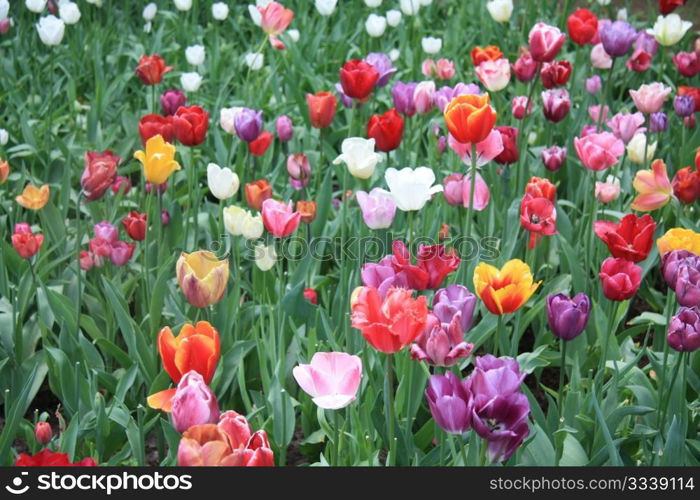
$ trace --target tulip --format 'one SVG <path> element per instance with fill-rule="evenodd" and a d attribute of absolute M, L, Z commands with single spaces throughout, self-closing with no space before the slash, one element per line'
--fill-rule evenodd
<path fill-rule="evenodd" d="M 341 352 L 318 352 L 313 355 L 309 364 L 301 364 L 293 368 L 293 376 L 301 388 L 313 398 L 313 402 L 320 408 L 334 410 L 344 408 L 354 401 L 362 378 L 362 362 L 360 357 Z"/>
<path fill-rule="evenodd" d="M 573 12 L 567 19 L 567 23 L 568 33 L 572 41 L 582 46 L 588 44 L 594 38 L 598 31 L 598 18 L 589 9 L 581 8 Z"/>
<path fill-rule="evenodd" d="M 512 0 L 489 0 L 486 5 L 488 11 L 494 21 L 502 23 L 505 23 L 509 21 L 511 17 L 513 9 L 513 4 Z"/>
<path fill-rule="evenodd" d="M 171 402 L 173 426 L 177 432 L 182 433 L 193 426 L 219 422 L 219 407 L 215 396 L 202 377 L 197 371 L 189 371 L 181 378 Z"/>
<path fill-rule="evenodd" d="M 397 258 L 392 255 L 388 255 L 378 263 L 366 263 L 362 266 L 361 275 L 363 286 L 376 288 L 381 298 L 384 299 L 389 289 L 394 287 L 409 288 L 409 272 L 411 271 L 404 266 L 397 266 L 398 271 L 394 268 L 393 263 Z M 427 279 L 424 272 L 415 266 L 411 266 L 420 272 L 424 282 Z M 351 301 L 354 305 L 355 300 Z"/>
<path fill-rule="evenodd" d="M 696 306 L 692 307 L 680 307 L 675 316 L 671 319 L 667 333 L 667 341 L 670 347 L 677 351 L 684 352 L 694 352 L 700 348 L 700 309 Z"/>
<path fill-rule="evenodd" d="M 656 150 L 657 142 L 649 143 L 647 138 L 644 133 L 637 133 L 628 144 L 626 148 L 628 156 L 631 162 L 640 165 L 645 165 L 653 159 Z"/>
<path fill-rule="evenodd" d="M 634 136 L 641 132 L 645 132 L 645 128 L 641 127 L 645 120 L 643 114 L 639 112 L 633 114 L 629 113 L 624 114 L 620 113 L 616 114 L 612 119 L 606 122 L 611 129 L 614 135 L 620 139 L 626 144 L 630 142 Z"/>
<path fill-rule="evenodd" d="M 425 295 L 414 299 L 411 291 L 403 288 L 390 288 L 383 301 L 376 288 L 364 287 L 352 307 L 352 326 L 360 330 L 366 341 L 373 347 L 383 353 L 390 354 L 397 352 L 413 342 L 426 326 L 428 310 Z"/>
<path fill-rule="evenodd" d="M 10 169 L 9 162 L 3 161 L 1 157 L 0 160 L 0 185 L 4 184 L 6 181 L 10 173 Z"/>
<path fill-rule="evenodd" d="M 527 96 L 516 96 L 512 98 L 511 106 L 513 117 L 521 121 L 526 115 L 529 116 L 532 110 L 532 100 L 529 100 Z"/>
<path fill-rule="evenodd" d="M 666 283 L 669 288 L 675 289 L 679 272 L 684 267 L 691 267 L 696 269 L 700 269 L 700 257 L 692 252 L 685 250 L 673 250 L 664 254 L 661 259 L 661 273 Z"/>
<path fill-rule="evenodd" d="M 157 5 L 153 1 L 145 6 L 142 12 L 142 16 L 145 22 L 152 22 L 155 17 L 157 13 L 158 9 Z"/>
<path fill-rule="evenodd" d="M 390 195 L 380 188 L 373 188 L 370 192 L 360 191 L 356 191 L 356 198 L 362 212 L 363 219 L 366 225 L 371 229 L 385 229 L 391 226 L 395 216 L 396 209 L 396 205 Z"/>
<path fill-rule="evenodd" d="M 39 14 L 46 8 L 47 0 L 25 0 L 25 5 L 31 12 Z"/>
<path fill-rule="evenodd" d="M 240 182 L 237 174 L 227 167 L 223 168 L 214 163 L 209 163 L 207 166 L 207 180 L 208 186 L 211 192 L 217 199 L 222 200 L 232 197 L 238 190 L 240 185 Z"/>
<path fill-rule="evenodd" d="M 696 74 L 700 73 L 700 58 L 696 52 L 679 52 L 673 56 L 673 62 L 676 67 L 683 76 L 690 78 L 694 77 Z"/>
<path fill-rule="evenodd" d="M 361 179 L 368 179 L 373 175 L 377 164 L 385 159 L 378 153 L 374 152 L 375 138 L 365 139 L 358 137 L 352 137 L 344 140 L 341 146 L 342 153 L 333 161 L 333 164 L 345 163 L 350 174 L 354 177 Z"/>
<path fill-rule="evenodd" d="M 628 214 L 623 217 L 618 224 L 608 221 L 595 221 L 593 228 L 595 233 L 607 246 L 610 252 L 614 257 L 629 260 L 633 262 L 640 262 L 646 259 L 653 245 L 653 238 L 656 224 L 649 214 L 639 217 L 633 214 Z"/>
<path fill-rule="evenodd" d="M 287 204 L 271 199 L 267 199 L 262 204 L 262 215 L 264 224 L 266 229 L 277 238 L 283 238 L 292 234 L 298 227 L 300 222 L 301 214 L 293 210 L 291 201 Z"/>
<path fill-rule="evenodd" d="M 669 123 L 668 118 L 666 114 L 662 112 L 658 112 L 650 115 L 650 121 L 649 129 L 650 133 L 658 133 L 666 131 L 668 129 Z"/>
<path fill-rule="evenodd" d="M 318 299 L 317 292 L 312 288 L 306 288 L 303 292 L 304 298 L 308 301 L 313 305 L 318 305 Z"/>
<path fill-rule="evenodd" d="M 574 145 L 578 156 L 584 167 L 590 170 L 597 171 L 606 169 L 617 163 L 618 159 L 624 152 L 624 145 L 622 141 L 609 132 L 602 132 L 600 133 L 593 133 L 581 138 L 578 137 L 574 138 Z"/>
<path fill-rule="evenodd" d="M 529 195 L 535 198 L 545 198 L 554 203 L 556 196 L 556 187 L 547 178 L 532 177 L 525 186 L 525 194 Z"/>
<path fill-rule="evenodd" d="M 433 375 L 429 378 L 425 394 L 433 419 L 445 432 L 460 435 L 470 429 L 471 417 L 470 413 L 471 403 L 471 394 L 468 390 L 466 381 L 462 381 L 452 371 L 448 371 L 443 375 Z"/>
<path fill-rule="evenodd" d="M 522 82 L 530 82 L 535 78 L 538 68 L 538 62 L 533 59 L 529 51 L 525 48 L 521 48 L 521 53 L 519 57 L 513 65 L 513 70 L 517 79 Z"/>
<path fill-rule="evenodd" d="M 418 13 L 421 5 L 420 0 L 400 0 L 400 8 L 404 15 L 408 16 L 412 16 Z"/>
<path fill-rule="evenodd" d="M 177 9 L 181 11 L 188 11 L 191 9 L 192 5 L 192 0 L 173 0 L 176 8 Z"/>
<path fill-rule="evenodd" d="M 392 96 L 394 107 L 397 111 L 407 117 L 413 116 L 416 112 L 416 110 L 413 97 L 418 84 L 412 82 L 410 83 L 396 82 L 392 88 Z"/>
<path fill-rule="evenodd" d="M 690 96 L 694 99 L 695 107 L 695 112 L 700 112 L 700 88 L 684 86 L 680 85 L 678 88 L 678 95 L 685 96 Z"/>
<path fill-rule="evenodd" d="M 229 8 L 227 4 L 223 2 L 217 2 L 212 5 L 212 15 L 216 20 L 221 21 L 225 20 L 229 14 Z"/>
<path fill-rule="evenodd" d="M 104 257 L 109 257 L 111 253 L 113 244 L 117 242 L 108 241 L 99 237 L 89 240 L 89 245 L 90 251 L 97 260 L 96 264 L 101 267 Z"/>
<path fill-rule="evenodd" d="M 560 169 L 563 164 L 566 158 L 567 149 L 557 146 L 553 146 L 548 148 L 543 149 L 541 153 L 541 158 L 544 165 L 547 170 L 554 172 Z"/>
<path fill-rule="evenodd" d="M 510 80 L 510 64 L 507 59 L 503 58 L 495 61 L 484 61 L 476 68 L 476 72 L 479 79 L 482 83 L 489 91 L 494 92 L 500 91 L 506 87 Z"/>
<path fill-rule="evenodd" d="M 37 31 L 42 42 L 43 43 L 48 46 L 56 46 L 60 44 L 64 35 L 65 29 L 65 25 L 64 21 L 52 15 L 49 15 L 41 18 L 36 25 Z"/>
<path fill-rule="evenodd" d="M 229 277 L 229 260 L 219 261 L 211 251 L 200 250 L 188 254 L 183 252 L 177 262 L 176 267 L 177 281 L 187 301 L 194 307 L 203 308 L 217 303 L 223 297 Z"/>
<path fill-rule="evenodd" d="M 249 206 L 255 210 L 261 210 L 264 201 L 272 197 L 272 189 L 268 181 L 264 179 L 245 184 L 245 198 Z"/>
<path fill-rule="evenodd" d="M 474 187 L 473 205 L 473 209 L 477 211 L 482 211 L 487 207 L 490 200 L 490 192 L 488 186 L 479 173 L 477 171 L 476 178 L 476 183 Z M 468 208 L 470 207 L 471 185 L 472 174 L 468 174 L 464 176 L 462 184 L 462 205 Z"/>
<path fill-rule="evenodd" d="M 600 26 L 599 31 L 600 37 L 604 50 L 609 56 L 613 58 L 622 56 L 628 53 L 636 39 L 638 34 L 634 27 L 625 21 L 617 21 Z"/>
<path fill-rule="evenodd" d="M 677 171 L 672 181 L 673 192 L 675 197 L 679 199 L 682 203 L 689 204 L 693 203 L 700 198 L 700 175 L 697 169 L 693 172 L 692 167 L 686 167 Z"/>
<path fill-rule="evenodd" d="M 692 25 L 692 23 L 688 21 L 683 21 L 678 14 L 673 13 L 666 16 L 658 16 L 657 20 L 654 25 L 652 30 L 649 31 L 655 38 L 658 43 L 664 46 L 671 46 L 679 42 Z"/>
<path fill-rule="evenodd" d="M 88 151 L 85 157 L 85 168 L 81 177 L 81 185 L 87 201 L 93 201 L 103 196 L 105 192 L 111 185 L 116 177 L 117 166 L 121 158 L 113 154 L 109 149 L 100 153 Z"/>
<path fill-rule="evenodd" d="M 494 109 L 490 106 L 488 93 L 481 96 L 475 95 L 463 95 L 455 97 L 448 105 L 444 113 L 445 122 L 451 134 L 458 142 L 465 143 L 479 143 L 488 137 L 496 121 L 497 115 Z"/>
<path fill-rule="evenodd" d="M 178 108 L 185 105 L 187 101 L 186 95 L 182 91 L 175 89 L 171 89 L 166 91 L 161 95 L 160 99 L 163 115 L 169 116 L 174 115 Z M 150 115 L 154 117 L 159 115 Z"/>
<path fill-rule="evenodd" d="M 393 66 L 391 59 L 386 54 L 380 53 L 369 53 L 364 59 L 365 62 L 373 66 L 379 74 L 379 77 L 374 87 L 382 87 L 386 85 L 391 77 L 397 70 L 397 68 Z"/>
<path fill-rule="evenodd" d="M 449 324 L 443 324 L 432 314 L 428 314 L 428 326 L 411 347 L 410 355 L 411 359 L 416 359 L 435 366 L 454 366 L 460 359 L 470 357 L 474 345 L 463 340 L 463 333 L 460 327 L 460 313 L 457 313 Z"/>
<path fill-rule="evenodd" d="M 325 17 L 330 16 L 335 10 L 338 0 L 315 0 L 315 7 L 319 13 L 321 15 Z"/>
<path fill-rule="evenodd" d="M 155 114 L 149 114 L 143 116 L 139 122 L 138 129 L 142 143 L 145 145 L 149 139 L 157 135 L 161 135 L 166 142 L 173 142 L 175 135 L 173 125 L 173 120 L 172 116 L 163 116 Z"/>
<path fill-rule="evenodd" d="M 254 247 L 254 257 L 256 266 L 262 271 L 267 271 L 271 269 L 275 264 L 277 260 L 277 256 L 274 245 L 267 246 L 259 244 Z"/>
<path fill-rule="evenodd" d="M 262 110 L 252 110 L 248 108 L 243 108 L 235 115 L 234 124 L 236 133 L 240 139 L 249 143 L 258 138 L 262 130 Z"/>
<path fill-rule="evenodd" d="M 666 15 L 674 11 L 677 7 L 685 5 L 686 0 L 659 0 L 658 2 L 659 6 L 659 10 L 661 14 Z"/>
<path fill-rule="evenodd" d="M 605 50 L 602 43 L 598 43 L 592 48 L 590 57 L 592 66 L 597 69 L 610 69 L 612 66 L 612 59 Z"/>
<path fill-rule="evenodd" d="M 339 73 L 340 77 L 340 82 L 344 93 L 348 96 L 362 101 L 368 98 L 372 91 L 379 77 L 378 71 L 370 64 L 364 61 L 355 59 L 347 62 L 341 68 Z"/>
<path fill-rule="evenodd" d="M 599 75 L 594 75 L 586 80 L 585 88 L 588 93 L 592 94 L 596 94 L 600 91 L 602 84 L 601 79 Z"/>
<path fill-rule="evenodd" d="M 609 203 L 617 199 L 620 193 L 620 180 L 612 175 L 608 175 L 605 182 L 596 181 L 594 195 L 601 203 Z"/>
<path fill-rule="evenodd" d="M 472 62 L 476 68 L 483 62 L 488 61 L 496 61 L 505 57 L 498 46 L 490 45 L 482 49 L 482 46 L 477 46 L 472 49 L 470 54 Z M 523 53 L 527 52 L 524 48 Z"/>
<path fill-rule="evenodd" d="M 434 289 L 440 286 L 448 275 L 459 268 L 461 259 L 453 249 L 446 249 L 444 245 L 425 245 L 421 244 L 418 249 L 417 258 L 418 267 L 427 273 L 427 282 L 423 288 Z"/>
<path fill-rule="evenodd" d="M 387 25 L 387 21 L 385 17 L 371 13 L 365 22 L 365 28 L 370 37 L 378 38 L 382 36 L 386 29 Z"/>
<path fill-rule="evenodd" d="M 58 7 L 60 19 L 64 21 L 65 24 L 70 25 L 76 24 L 80 20 L 81 14 L 78 6 L 75 2 L 66 1 L 60 3 Z"/>
<path fill-rule="evenodd" d="M 20 453 L 18 457 L 14 462 L 14 466 L 25 467 L 46 467 L 69 466 L 78 466 L 82 467 L 89 466 L 94 467 L 98 465 L 96 461 L 91 457 L 85 458 L 78 462 L 72 463 L 67 453 L 55 452 L 50 451 L 47 447 L 32 456 L 25 453 Z M 18 491 L 27 491 L 21 489 Z"/>
<path fill-rule="evenodd" d="M 518 392 L 503 396 L 499 395 L 491 399 L 475 397 L 475 401 L 472 407 L 471 422 L 475 432 L 487 441 L 487 457 L 491 463 L 502 462 L 508 460 L 529 435 L 528 417 L 530 413 L 530 406 L 527 396 Z"/>
<path fill-rule="evenodd" d="M 504 165 L 511 164 L 518 161 L 519 153 L 517 142 L 518 129 L 514 127 L 499 126 L 494 128 L 501 136 L 503 150 L 499 155 L 494 158 L 494 162 Z"/>
<path fill-rule="evenodd" d="M 263 68 L 264 62 L 264 55 L 261 53 L 246 53 L 243 58 L 246 65 L 253 71 L 258 71 Z"/>
<path fill-rule="evenodd" d="M 528 36 L 529 50 L 534 60 L 538 62 L 551 62 L 557 55 L 564 43 L 566 36 L 556 27 L 541 22 L 534 25 Z"/>
<path fill-rule="evenodd" d="M 463 201 L 463 187 L 464 175 L 457 173 L 450 175 L 443 180 L 443 193 L 448 204 L 453 206 L 462 205 Z"/>
<path fill-rule="evenodd" d="M 186 48 L 185 53 L 186 58 L 189 64 L 196 66 L 203 64 L 205 57 L 205 50 L 204 46 L 200 45 L 194 45 Z"/>
<path fill-rule="evenodd" d="M 51 426 L 48 422 L 39 421 L 35 426 L 34 431 L 35 440 L 38 444 L 42 445 L 46 445 L 51 441 L 53 433 Z"/>
<path fill-rule="evenodd" d="M 149 182 L 158 185 L 165 183 L 171 174 L 175 171 L 181 168 L 178 162 L 174 160 L 176 147 L 166 142 L 161 135 L 156 135 L 146 141 L 146 145 L 145 152 L 141 150 L 135 152 L 133 157 L 141 162 L 144 171 L 144 175 Z"/>
<path fill-rule="evenodd" d="M 695 111 L 695 101 L 693 97 L 688 95 L 679 95 L 674 98 L 673 104 L 675 113 L 682 118 L 690 117 Z"/>
<path fill-rule="evenodd" d="M 122 224 L 129 237 L 136 241 L 142 241 L 145 239 L 147 228 L 147 213 L 140 213 L 136 211 L 131 211 L 127 217 L 122 220 Z"/>
<path fill-rule="evenodd" d="M 435 181 L 435 176 L 433 170 L 427 167 L 420 167 L 413 169 L 406 167 L 400 170 L 391 167 L 386 170 L 385 175 L 385 180 L 388 186 L 390 195 L 400 210 L 405 211 L 413 211 L 420 210 L 431 197 L 434 194 L 443 190 L 442 185 L 433 185 Z"/>
<path fill-rule="evenodd" d="M 459 317 L 461 332 L 465 333 L 471 330 L 476 302 L 476 296 L 470 292 L 466 287 L 457 284 L 453 284 L 437 291 L 433 298 L 433 313 L 441 323 L 448 324 L 452 322 L 455 317 Z"/>
<path fill-rule="evenodd" d="M 112 244 L 109 250 L 109 257 L 112 264 L 119 267 L 126 265 L 132 257 L 135 249 L 135 244 L 132 244 L 121 241 L 117 241 Z"/>
<path fill-rule="evenodd" d="M 425 81 L 417 84 L 414 90 L 413 98 L 415 110 L 420 114 L 425 114 L 432 110 L 434 106 L 434 97 L 436 90 L 434 81 Z"/>
<path fill-rule="evenodd" d="M 291 22 L 295 13 L 277 2 L 273 1 L 266 4 L 268 5 L 258 7 L 261 17 L 261 28 L 269 35 L 274 36 L 283 33 Z"/>
<path fill-rule="evenodd" d="M 543 112 L 546 119 L 555 123 L 556 123 L 564 119 L 568 114 L 571 106 L 571 102 L 568 91 L 564 89 L 550 89 L 541 93 L 542 98 Z"/>
<path fill-rule="evenodd" d="M 541 80 L 544 88 L 549 89 L 554 87 L 566 85 L 571 75 L 572 69 L 571 65 L 568 61 L 564 60 L 562 61 L 556 61 L 543 63 L 540 73 Z"/>
<path fill-rule="evenodd" d="M 287 157 L 287 170 L 290 176 L 290 183 L 294 189 L 300 190 L 304 188 L 308 183 L 311 173 L 311 167 L 306 155 L 302 154 L 294 154 Z"/>
<path fill-rule="evenodd" d="M 428 54 L 437 54 L 442 48 L 442 39 L 434 37 L 423 37 L 421 40 L 421 46 L 424 52 Z"/>
<path fill-rule="evenodd" d="M 401 142 L 404 126 L 404 121 L 400 114 L 393 108 L 381 115 L 372 115 L 367 125 L 367 138 L 375 139 L 377 149 L 384 152 L 388 152 L 397 149 Z"/>
<path fill-rule="evenodd" d="M 248 143 L 248 148 L 250 153 L 254 156 L 263 156 L 268 149 L 272 142 L 274 138 L 270 132 L 266 131 L 262 131 L 256 139 Z"/>
<path fill-rule="evenodd" d="M 520 215 L 521 226 L 526 230 L 530 232 L 529 249 L 534 249 L 537 242 L 540 242 L 542 236 L 548 236 L 556 233 L 556 209 L 552 201 L 543 197 L 535 197 L 527 192 L 521 201 L 521 217 Z"/>
<path fill-rule="evenodd" d="M 467 382 L 466 386 L 470 391 L 476 400 L 480 400 L 480 402 L 485 402 L 499 396 L 506 396 L 518 392 L 526 374 L 521 372 L 518 362 L 514 359 L 507 357 L 497 358 L 491 354 L 477 357 L 474 362 L 475 367 Z"/>
<path fill-rule="evenodd" d="M 493 266 L 483 262 L 475 268 L 473 280 L 477 296 L 482 300 L 489 311 L 494 314 L 500 315 L 514 312 L 527 302 L 542 282 L 533 283 L 533 277 L 528 265 L 517 259 L 511 259 L 500 270 Z"/>
<path fill-rule="evenodd" d="M 454 64 L 452 61 L 443 58 L 438 60 L 435 67 L 434 71 L 435 75 L 438 79 L 449 79 L 453 78 L 455 74 L 455 69 Z"/>
<path fill-rule="evenodd" d="M 443 113 L 448 104 L 456 97 L 462 95 L 474 94 L 478 95 L 482 94 L 478 86 L 474 84 L 470 84 L 466 85 L 460 82 L 454 88 L 446 86 L 442 87 L 433 94 L 433 102 L 435 106 L 437 106 L 441 113 Z"/>
<path fill-rule="evenodd" d="M 306 99 L 309 110 L 311 125 L 315 128 L 323 129 L 328 127 L 332 122 L 335 115 L 337 104 L 336 100 L 332 93 L 328 92 L 321 92 L 314 94 L 307 94 Z"/>
<path fill-rule="evenodd" d="M 390 9 L 392 10 L 387 11 L 385 15 L 386 15 L 387 23 L 392 27 L 396 27 L 400 24 L 402 16 L 401 11 L 394 9 Z"/>
<path fill-rule="evenodd" d="M 657 113 L 663 106 L 663 102 L 670 93 L 672 89 L 658 82 L 650 84 L 644 84 L 637 90 L 630 90 L 629 92 L 638 110 L 645 114 Z"/>
<path fill-rule="evenodd" d="M 43 244 L 43 235 L 40 233 L 34 234 L 28 224 L 23 222 L 15 225 L 13 234 L 11 238 L 13 247 L 20 256 L 25 259 L 29 259 L 37 253 Z"/>
<path fill-rule="evenodd" d="M 254 216 L 248 211 L 236 206 L 229 206 L 223 210 L 224 221 L 224 225 L 227 231 L 233 235 L 242 235 L 247 239 L 258 239 L 262 234 L 264 227 L 261 215 Z"/>
<path fill-rule="evenodd" d="M 142 55 L 135 70 L 136 74 L 144 85 L 154 85 L 161 83 L 163 75 L 172 69 L 172 66 L 166 66 L 163 58 L 156 54 L 147 56 Z"/>
<path fill-rule="evenodd" d="M 687 250 L 697 255 L 700 255 L 700 234 L 688 229 L 676 228 L 671 228 L 662 237 L 657 240 L 657 247 L 660 255 L 662 256 L 667 253 L 676 250 Z"/>
<path fill-rule="evenodd" d="M 636 174 L 633 183 L 635 190 L 639 193 L 632 203 L 630 208 L 640 211 L 652 211 L 666 205 L 671 199 L 673 195 L 673 189 L 666 171 L 666 166 L 663 160 L 658 159 L 653 161 L 650 170 L 639 170 Z"/>
<path fill-rule="evenodd" d="M 198 106 L 193 106 L 185 107 L 183 106 L 178 109 L 173 117 L 173 127 L 175 135 L 182 144 L 188 146 L 194 146 L 200 144 L 204 141 L 207 132 L 209 115 L 207 111 Z"/>
<path fill-rule="evenodd" d="M 547 318 L 550 329 L 554 335 L 564 340 L 572 340 L 582 333 L 588 322 L 590 315 L 591 304 L 588 296 L 583 293 L 580 293 L 571 298 L 562 293 L 557 294 L 551 294 L 547 296 Z"/>
<path fill-rule="evenodd" d="M 301 217 L 301 222 L 309 224 L 315 220 L 316 216 L 317 209 L 317 205 L 315 201 L 310 201 L 300 200 L 296 202 L 296 211 L 300 213 Z"/>
<path fill-rule="evenodd" d="M 642 269 L 631 261 L 624 259 L 611 257 L 603 261 L 599 275 L 600 278 L 604 296 L 609 299 L 615 301 L 623 301 L 629 299 L 635 295 L 641 283 Z"/>
<path fill-rule="evenodd" d="M 50 190 L 49 185 L 45 184 L 38 188 L 31 184 L 27 184 L 21 194 L 15 197 L 16 202 L 23 207 L 30 210 L 39 210 L 45 206 L 49 199 L 50 195 Z"/>
<path fill-rule="evenodd" d="M 118 237 L 118 230 L 116 226 L 107 221 L 103 221 L 94 225 L 93 231 L 96 238 L 101 239 L 110 243 L 116 242 Z"/>
<path fill-rule="evenodd" d="M 287 115 L 282 115 L 277 118 L 275 125 L 276 129 L 277 137 L 281 142 L 287 142 L 291 140 L 293 136 L 293 122 Z"/>

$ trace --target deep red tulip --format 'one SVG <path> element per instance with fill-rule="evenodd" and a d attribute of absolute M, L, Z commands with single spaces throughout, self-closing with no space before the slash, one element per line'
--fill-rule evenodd
<path fill-rule="evenodd" d="M 257 156 L 263 156 L 271 144 L 274 138 L 273 134 L 267 131 L 262 131 L 257 138 L 253 141 L 248 143 L 249 151 L 252 155 Z"/>
<path fill-rule="evenodd" d="M 519 151 L 517 141 L 518 129 L 514 127 L 504 126 L 498 126 L 494 128 L 500 133 L 504 149 L 499 155 L 494 158 L 495 162 L 503 165 L 517 162 L 519 157 Z"/>
<path fill-rule="evenodd" d="M 130 238 L 136 241 L 143 241 L 145 238 L 147 227 L 147 217 L 146 213 L 139 213 L 136 211 L 131 211 L 127 217 L 122 220 L 122 224 Z"/>
<path fill-rule="evenodd" d="M 187 107 L 183 106 L 177 110 L 173 116 L 173 127 L 175 135 L 180 143 L 187 146 L 194 146 L 200 144 L 204 141 L 207 132 L 209 115 L 207 111 L 198 106 L 191 106 Z"/>
<path fill-rule="evenodd" d="M 640 262 L 647 258 L 653 244 L 656 224 L 652 217 L 648 214 L 639 217 L 633 214 L 628 214 L 621 219 L 619 224 L 609 221 L 595 221 L 594 226 L 594 232 L 607 246 L 612 256 L 618 258 L 629 260 L 633 262 Z"/>
<path fill-rule="evenodd" d="M 157 135 L 161 135 L 166 142 L 172 143 L 174 138 L 173 120 L 172 116 L 165 117 L 157 114 L 149 114 L 142 117 L 138 126 L 138 130 L 143 144 L 145 145 L 148 139 Z"/>
<path fill-rule="evenodd" d="M 666 15 L 674 11 L 677 7 L 685 5 L 687 0 L 658 0 L 659 10 L 662 15 Z"/>
<path fill-rule="evenodd" d="M 401 142 L 404 128 L 404 121 L 402 116 L 393 108 L 381 115 L 372 115 L 367 125 L 367 137 L 375 139 L 376 147 L 379 151 L 388 152 L 397 149 Z"/>
<path fill-rule="evenodd" d="M 632 298 L 639 288 L 641 281 L 642 269 L 631 261 L 619 258 L 614 258 L 610 257 L 603 261 L 599 275 L 604 295 L 608 299 L 616 301 L 623 301 Z"/>
<path fill-rule="evenodd" d="M 361 101 L 367 99 L 371 93 L 379 77 L 379 74 L 375 67 L 362 60 L 356 59 L 346 62 L 340 70 L 340 82 L 344 93 L 349 97 L 357 99 Z"/>
<path fill-rule="evenodd" d="M 571 64 L 565 60 L 555 61 L 549 63 L 543 63 L 540 75 L 543 87 L 547 89 L 563 86 L 568 82 L 572 72 Z"/>
<path fill-rule="evenodd" d="M 319 92 L 315 94 L 307 94 L 306 99 L 309 110 L 310 121 L 312 126 L 319 129 L 327 128 L 332 122 L 335 115 L 337 105 L 337 101 L 334 95 L 330 92 Z"/>
<path fill-rule="evenodd" d="M 686 167 L 679 170 L 674 176 L 672 183 L 674 195 L 683 203 L 688 204 L 694 203 L 696 200 L 700 199 L 700 172 L 692 167 Z"/>
<path fill-rule="evenodd" d="M 172 69 L 172 66 L 166 66 L 163 58 L 156 54 L 148 56 L 142 55 L 135 70 L 136 74 L 144 85 L 155 85 L 161 82 L 164 74 Z"/>
<path fill-rule="evenodd" d="M 568 17 L 567 22 L 568 34 L 574 42 L 580 45 L 588 44 L 596 36 L 598 29 L 598 18 L 589 9 L 582 8 L 575 11 Z"/>
<path fill-rule="evenodd" d="M 15 461 L 13 466 L 36 467 L 76 466 L 98 466 L 97 462 L 91 457 L 86 458 L 76 463 L 72 463 L 67 453 L 57 452 L 53 452 L 48 449 L 44 449 L 34 455 L 29 455 L 22 452 Z"/>

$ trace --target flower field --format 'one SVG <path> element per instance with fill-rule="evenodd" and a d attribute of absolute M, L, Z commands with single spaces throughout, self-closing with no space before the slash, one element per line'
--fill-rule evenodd
<path fill-rule="evenodd" d="M 212 1 L 0 0 L 0 405 L 0 464 L 114 466 L 700 466 L 700 153 L 700 20 L 697 1 L 355 0 Z"/>

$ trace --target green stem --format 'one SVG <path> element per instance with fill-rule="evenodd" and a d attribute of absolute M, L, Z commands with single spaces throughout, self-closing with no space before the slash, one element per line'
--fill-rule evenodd
<path fill-rule="evenodd" d="M 385 394 L 385 404 L 387 411 L 387 426 L 388 432 L 387 436 L 389 440 L 389 455 L 387 459 L 387 466 L 394 466 L 396 463 L 396 450 L 397 440 L 395 434 L 395 417 L 394 398 L 393 375 L 393 355 L 389 354 L 386 358 L 386 371 Z"/>
<path fill-rule="evenodd" d="M 455 438 L 458 442 L 459 447 L 462 460 L 463 464 L 463 466 L 467 466 L 467 461 L 466 446 L 462 435 L 458 436 L 455 436 Z"/>
<path fill-rule="evenodd" d="M 658 429 L 660 434 L 662 434 L 665 427 L 667 412 L 670 399 L 672 392 L 673 384 L 677 378 L 680 366 L 682 363 L 682 353 L 679 353 L 675 363 L 670 381 L 670 387 L 665 392 L 666 395 L 663 402 L 662 407 L 663 411 L 661 419 L 661 423 Z"/>
<path fill-rule="evenodd" d="M 561 416 L 563 400 L 563 395 L 565 378 L 566 366 L 566 349 L 568 341 L 567 341 L 562 338 L 560 340 L 560 344 L 561 358 L 560 365 L 559 388 L 558 397 L 560 416 Z"/>
<path fill-rule="evenodd" d="M 340 437 L 338 417 L 338 410 L 332 411 L 333 415 L 334 437 L 333 436 L 334 448 L 333 460 L 331 465 L 339 466 L 340 446 Z"/>
<path fill-rule="evenodd" d="M 609 71 L 608 78 L 604 85 L 604 91 L 602 95 L 602 100 L 600 106 L 598 118 L 597 123 L 597 131 L 600 131 L 602 125 L 605 105 L 607 104 L 609 98 L 609 94 L 612 83 L 612 76 L 616 60 L 616 58 L 613 58 Z"/>
<path fill-rule="evenodd" d="M 664 337 L 663 358 L 657 392 L 659 395 L 662 392 L 665 384 L 665 377 L 667 368 L 667 364 L 669 352 L 669 344 Z M 665 328 L 668 328 L 673 310 L 673 303 L 674 291 L 669 290 L 667 294 L 665 317 Z M 657 426 L 660 430 L 659 424 L 660 425 L 662 413 L 662 406 L 659 405 L 657 413 Z"/>
<path fill-rule="evenodd" d="M 477 166 L 477 143 L 471 143 L 471 157 L 470 180 L 470 184 L 469 205 L 467 208 L 464 233 L 463 237 L 466 239 L 470 238 L 475 190 Z M 464 259 L 463 263 L 464 269 L 464 275 L 463 282 L 466 283 L 468 276 L 468 260 Z"/>

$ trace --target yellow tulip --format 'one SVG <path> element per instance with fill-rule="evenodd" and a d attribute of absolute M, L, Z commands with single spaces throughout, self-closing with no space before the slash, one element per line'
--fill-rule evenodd
<path fill-rule="evenodd" d="M 689 229 L 677 228 L 671 228 L 662 237 L 657 240 L 657 247 L 661 256 L 671 251 L 678 250 L 687 250 L 696 254 L 700 254 L 700 234 Z"/>
<path fill-rule="evenodd" d="M 483 262 L 475 268 L 473 280 L 476 292 L 491 313 L 500 315 L 514 312 L 527 302 L 542 282 L 533 283 L 533 277 L 529 266 L 518 258 L 509 261 L 500 269 Z"/>
<path fill-rule="evenodd" d="M 134 157 L 142 163 L 146 180 L 157 185 L 165 183 L 173 172 L 181 168 L 178 162 L 174 160 L 176 150 L 175 146 L 165 141 L 161 135 L 157 135 L 150 138 L 146 143 L 145 153 L 143 150 L 135 151 Z"/>
<path fill-rule="evenodd" d="M 49 185 L 43 185 L 39 188 L 31 184 L 27 184 L 22 194 L 16 197 L 15 200 L 23 207 L 32 210 L 39 210 L 45 206 L 49 199 L 50 193 Z"/>
<path fill-rule="evenodd" d="M 216 303 L 223 297 L 229 278 L 229 260 L 218 260 L 213 252 L 201 250 L 188 254 L 183 252 L 177 262 L 176 269 L 177 281 L 188 302 L 195 307 L 203 308 Z"/>

